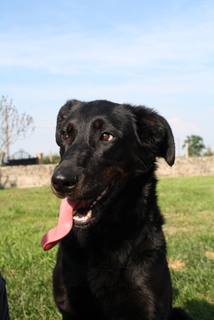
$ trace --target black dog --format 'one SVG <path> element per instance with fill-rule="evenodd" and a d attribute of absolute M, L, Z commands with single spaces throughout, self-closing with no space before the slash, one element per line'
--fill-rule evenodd
<path fill-rule="evenodd" d="M 162 229 L 163 219 L 157 204 L 155 171 L 156 167 L 156 157 L 163 157 L 171 167 L 174 162 L 174 139 L 167 121 L 152 110 L 144 107 L 133 107 L 126 104 L 122 105 L 106 101 L 84 102 L 73 100 L 67 102 L 61 109 L 57 118 L 56 141 L 60 147 L 61 161 L 54 171 L 52 178 L 52 187 L 55 194 L 63 199 L 60 212 L 59 225 L 43 237 L 43 246 L 46 251 L 60 241 L 56 266 L 54 270 L 53 283 L 55 301 L 65 320 L 170 320 L 193 319 L 180 309 L 172 308 L 172 293 L 170 276 L 166 259 L 166 244 Z"/>

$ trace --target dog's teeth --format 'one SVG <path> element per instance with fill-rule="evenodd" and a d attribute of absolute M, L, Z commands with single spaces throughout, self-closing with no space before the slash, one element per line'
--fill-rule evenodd
<path fill-rule="evenodd" d="M 88 210 L 87 217 L 91 218 L 92 216 L 92 210 L 90 210 L 89 212 Z"/>
<path fill-rule="evenodd" d="M 74 216 L 77 212 L 77 210 L 74 210 L 73 213 Z"/>
<path fill-rule="evenodd" d="M 105 189 L 101 194 L 101 195 L 97 197 L 95 201 L 92 203 L 92 206 L 95 206 L 97 202 L 101 200 L 103 197 L 103 195 L 104 197 L 107 192 L 107 189 Z"/>
<path fill-rule="evenodd" d="M 107 189 L 106 189 L 101 193 L 101 197 L 102 197 L 107 193 Z"/>

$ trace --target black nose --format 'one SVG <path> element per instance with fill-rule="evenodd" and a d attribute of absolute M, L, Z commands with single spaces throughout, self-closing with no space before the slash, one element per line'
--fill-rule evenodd
<path fill-rule="evenodd" d="M 72 173 L 61 171 L 63 170 L 57 169 L 56 169 L 52 176 L 52 180 L 51 180 L 53 188 L 58 192 L 67 193 L 71 191 L 73 189 L 77 182 L 78 181 L 77 176 L 70 174 Z"/>

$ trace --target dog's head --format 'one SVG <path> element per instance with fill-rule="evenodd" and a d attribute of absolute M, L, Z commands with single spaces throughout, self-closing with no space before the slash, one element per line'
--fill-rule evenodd
<path fill-rule="evenodd" d="M 135 107 L 125 104 L 122 105 L 103 100 L 88 102 L 83 102 L 75 100 L 70 100 L 60 110 L 57 118 L 56 139 L 57 143 L 60 147 L 61 161 L 55 170 L 52 179 L 52 186 L 56 195 L 62 198 L 68 197 L 68 199 L 79 201 L 76 205 L 76 210 L 80 213 L 75 215 L 74 223 L 82 225 L 91 221 L 94 213 L 99 211 L 101 207 L 107 204 L 118 190 L 132 177 L 145 174 L 154 167 L 156 157 L 163 157 L 169 165 L 173 165 L 174 161 L 174 142 L 172 133 L 167 121 L 152 110 L 144 107 Z M 89 219 L 85 219 L 87 213 Z"/>
<path fill-rule="evenodd" d="M 73 225 L 85 228 L 100 220 L 107 208 L 116 204 L 115 199 L 122 194 L 124 203 L 124 191 L 133 193 L 133 185 L 136 190 L 136 183 L 135 178 L 145 181 L 154 175 L 156 157 L 163 157 L 170 166 L 174 164 L 174 140 L 170 127 L 165 119 L 152 110 L 142 106 L 136 107 L 126 104 L 118 104 L 103 100 L 88 102 L 83 102 L 75 100 L 70 100 L 60 110 L 57 118 L 56 137 L 57 143 L 60 147 L 61 160 L 54 172 L 52 178 L 52 188 L 55 194 L 62 199 L 59 222 L 57 227 L 48 232 L 43 239 L 43 248 L 49 249 L 68 233 Z"/>

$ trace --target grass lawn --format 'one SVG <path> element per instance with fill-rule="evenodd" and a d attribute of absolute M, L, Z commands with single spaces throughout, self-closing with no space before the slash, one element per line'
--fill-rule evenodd
<path fill-rule="evenodd" d="M 43 234 L 49 229 L 56 225 L 58 218 L 58 211 L 60 200 L 53 196 L 49 187 L 40 187 L 25 189 L 10 189 L 0 190 L 0 223 L 1 227 L 0 246 L 0 270 L 6 278 L 11 319 L 16 320 L 30 319 L 35 320 L 61 320 L 60 316 L 53 301 L 51 280 L 53 267 L 55 263 L 56 247 L 45 253 L 40 244 Z M 173 304 L 189 310 L 196 320 L 209 320 L 214 319 L 214 237 L 213 229 L 214 225 L 214 176 L 207 177 L 189 177 L 160 179 L 158 186 L 159 204 L 165 217 L 166 223 L 164 227 L 168 246 L 168 258 L 173 281 Z"/>

